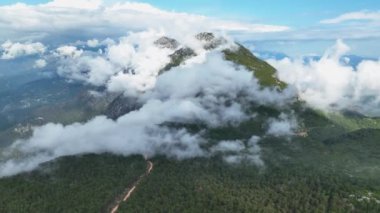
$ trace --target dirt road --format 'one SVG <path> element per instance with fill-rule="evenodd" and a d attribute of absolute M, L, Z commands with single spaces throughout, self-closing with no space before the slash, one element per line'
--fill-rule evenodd
<path fill-rule="evenodd" d="M 118 210 L 121 203 L 122 202 L 126 202 L 130 197 L 133 193 L 138 185 L 142 180 L 144 178 L 150 174 L 153 169 L 154 165 L 151 161 L 147 161 L 147 168 L 145 173 L 140 176 L 136 182 L 132 185 L 128 191 L 126 191 L 125 196 L 124 194 L 123 199 L 119 199 L 114 203 L 116 203 L 114 207 L 111 209 L 110 213 L 116 213 Z"/>

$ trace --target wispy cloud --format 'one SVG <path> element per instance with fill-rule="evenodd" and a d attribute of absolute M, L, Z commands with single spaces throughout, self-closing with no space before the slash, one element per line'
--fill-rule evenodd
<path fill-rule="evenodd" d="M 297 27 L 293 27 L 287 30 L 264 34 L 256 33 L 247 33 L 233 35 L 240 40 L 247 41 L 252 40 L 252 38 L 257 41 L 306 41 L 327 40 L 348 39 L 353 40 L 376 39 L 380 39 L 380 11 L 356 11 L 358 12 L 353 12 L 342 14 L 336 17 L 322 20 L 312 25 Z"/>
<path fill-rule="evenodd" d="M 373 12 L 369 11 L 360 11 L 358 12 L 352 12 L 343 14 L 335 18 L 323 20 L 319 23 L 326 24 L 337 24 L 350 21 L 380 21 L 380 11 Z"/>

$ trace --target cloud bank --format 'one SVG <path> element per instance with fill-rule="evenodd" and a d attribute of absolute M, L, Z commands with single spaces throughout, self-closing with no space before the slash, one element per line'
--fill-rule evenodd
<path fill-rule="evenodd" d="M 156 8 L 149 4 L 134 2 L 106 3 L 106 1 L 96 0 L 81 0 L 77 1 L 69 0 L 55 0 L 45 4 L 33 5 L 29 5 L 21 3 L 0 7 L 0 41 L 12 38 L 20 40 L 47 40 L 53 44 L 57 39 L 64 40 L 67 38 L 80 40 L 94 38 L 118 37 L 124 35 L 129 31 L 137 31 L 149 29 L 154 29 L 158 30 L 163 29 L 184 35 L 189 31 L 208 31 L 253 32 L 276 32 L 289 30 L 287 26 L 266 25 L 247 23 L 216 19 L 200 15 L 167 11 Z"/>
<path fill-rule="evenodd" d="M 269 60 L 268 62 L 274 66 L 278 71 L 278 75 L 280 79 L 296 87 L 298 91 L 300 98 L 306 101 L 310 106 L 325 110 L 351 110 L 359 112 L 369 116 L 380 116 L 380 83 L 380 61 L 363 60 L 356 68 L 349 65 L 343 56 L 351 49 L 339 39 L 336 45 L 327 50 L 321 59 L 306 62 L 302 59 L 294 60 L 287 58 L 280 60 Z"/>
<path fill-rule="evenodd" d="M 209 129 L 229 125 L 235 126 L 244 121 L 255 117 L 247 110 L 252 103 L 274 107 L 280 107 L 294 100 L 295 95 L 291 89 L 280 92 L 273 88 L 262 89 L 250 71 L 226 61 L 218 49 L 207 51 L 199 51 L 200 55 L 186 64 L 159 75 L 156 74 L 163 62 L 167 62 L 166 57 L 160 58 L 160 55 L 167 56 L 172 50 L 156 48 L 151 42 L 155 39 L 140 39 L 150 38 L 151 30 L 124 38 L 109 47 L 105 54 L 91 56 L 86 53 L 74 58 L 73 54 L 61 54 L 57 56 L 62 63 L 80 67 L 84 64 L 88 66 L 93 63 L 94 67 L 87 67 L 88 72 L 69 73 L 66 77 L 80 79 L 80 75 L 84 73 L 84 82 L 100 85 L 107 85 L 114 90 L 113 77 L 123 75 L 119 80 L 122 86 L 118 87 L 118 91 L 123 91 L 129 96 L 135 96 L 144 105 L 139 109 L 131 112 L 114 121 L 103 116 L 99 116 L 86 123 L 77 123 L 65 126 L 58 124 L 48 124 L 40 127 L 36 127 L 31 138 L 17 141 L 3 152 L 1 157 L 4 163 L 0 164 L 0 176 L 8 176 L 35 169 L 42 163 L 64 156 L 91 153 L 112 153 L 122 155 L 140 154 L 149 157 L 157 155 L 164 155 L 178 159 L 200 156 L 209 156 L 211 153 L 200 146 L 206 141 L 203 137 L 203 132 L 191 133 L 181 125 L 188 124 L 206 125 Z M 261 165 L 258 142 L 255 138 L 250 140 L 245 148 L 249 154 L 228 156 L 225 161 L 230 162 L 249 161 Z M 128 66 L 135 68 L 134 73 L 119 70 Z M 171 128 L 170 123 L 178 124 L 178 128 Z M 137 50 L 131 48 L 137 44 L 142 48 Z M 14 158 L 16 152 L 19 158 Z M 74 51 L 62 51 L 71 53 Z M 64 70 L 72 70 L 70 67 Z M 72 50 L 74 48 L 63 48 Z"/>

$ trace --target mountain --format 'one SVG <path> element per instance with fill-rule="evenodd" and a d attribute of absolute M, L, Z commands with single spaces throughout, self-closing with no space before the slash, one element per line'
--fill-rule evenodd
<path fill-rule="evenodd" d="M 255 56 L 246 48 L 240 44 L 236 44 L 237 48 L 235 49 L 223 49 L 221 51 L 224 56 L 225 60 L 232 62 L 239 66 L 244 66 L 246 69 L 251 71 L 262 87 L 275 87 L 281 90 L 286 88 L 286 83 L 279 80 L 276 76 L 276 70 L 271 65 Z M 185 46 L 180 48 L 180 43 L 174 39 L 163 36 L 153 43 L 160 48 L 166 48 L 176 50 L 170 57 L 171 61 L 159 71 L 159 75 L 181 65 L 185 64 L 187 60 L 191 59 L 197 55 L 195 50 Z M 141 104 L 138 104 L 136 99 L 132 98 L 124 97 L 120 94 L 107 108 L 105 114 L 110 118 L 115 119 L 134 110 L 138 109 Z M 195 36 L 199 41 L 204 43 L 203 48 L 206 50 L 212 50 L 217 48 L 227 42 L 222 38 L 218 38 L 212 33 L 203 32 L 198 34 Z"/>
<path fill-rule="evenodd" d="M 256 77 L 261 85 L 265 87 L 278 87 L 282 89 L 286 87 L 285 83 L 276 78 L 275 73 L 275 69 L 264 61 L 259 59 L 252 54 L 249 50 L 240 44 L 236 44 L 238 48 L 234 49 L 226 49 L 222 50 L 223 53 L 226 60 L 245 67 L 247 69 L 253 72 L 255 77 Z M 163 70 L 168 70 L 173 67 L 175 67 L 183 63 L 188 59 L 195 55 L 194 51 L 190 49 L 185 47 L 178 50 L 171 56 L 171 62 Z M 207 50 L 214 49 L 226 42 L 223 38 L 219 38 L 215 37 L 213 33 L 200 33 L 195 36 L 199 41 L 205 42 L 204 47 Z"/>
<path fill-rule="evenodd" d="M 0 179 L 0 212 L 110 212 L 130 189 L 134 190 L 127 202 L 121 202 L 118 212 L 319 212 L 380 212 L 380 206 L 380 142 L 380 119 L 366 117 L 360 114 L 351 112 L 324 112 L 314 109 L 295 97 L 287 106 L 264 105 L 258 102 L 250 103 L 246 110 L 253 116 L 240 123 L 214 127 L 199 123 L 164 123 L 160 125 L 170 128 L 186 129 L 186 131 L 204 136 L 207 142 L 201 145 L 204 150 L 216 150 L 212 155 L 181 160 L 159 156 L 148 159 L 154 166 L 152 171 L 147 172 L 147 161 L 141 156 L 125 157 L 107 154 L 88 155 L 65 157 L 43 164 L 38 170 Z M 271 89 L 280 92 L 290 87 L 276 77 L 276 70 L 266 62 L 258 58 L 242 45 L 236 44 L 236 49 L 221 49 L 220 52 L 228 62 L 247 68 L 256 77 L 262 89 Z M 121 94 L 113 94 L 111 100 L 104 101 L 98 111 L 115 120 L 123 115 L 141 108 L 142 104 L 135 99 Z M 196 51 L 188 47 L 183 47 L 177 40 L 167 37 L 162 37 L 154 43 L 161 48 L 172 48 L 171 62 L 160 71 L 159 76 L 185 63 L 196 55 Z M 210 33 L 200 33 L 195 37 L 204 43 L 204 50 L 218 50 L 226 41 Z M 282 135 L 280 130 L 290 124 L 293 119 L 299 123 L 290 134 Z M 268 127 L 274 121 L 280 128 L 272 134 L 268 134 Z M 237 101 L 244 102 L 246 97 L 242 94 L 236 97 Z M 79 98 L 83 101 L 95 104 L 91 99 Z M 256 143 L 253 135 L 261 139 Z M 230 105 L 230 101 L 226 100 L 223 104 Z M 230 148 L 225 152 L 222 148 Z"/>

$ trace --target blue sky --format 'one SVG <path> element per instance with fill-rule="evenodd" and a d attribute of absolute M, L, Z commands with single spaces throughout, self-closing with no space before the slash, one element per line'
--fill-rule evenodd
<path fill-rule="evenodd" d="M 227 17 L 259 22 L 296 26 L 303 26 L 317 23 L 322 19 L 330 18 L 348 12 L 360 10 L 380 9 L 380 1 L 376 0 L 349 0 L 345 1 L 339 0 L 270 0 L 210 0 L 206 1 L 202 0 L 183 0 L 179 1 L 167 0 L 145 0 L 142 2 L 146 2 L 164 9 L 173 9 L 179 11 L 185 11 L 226 18 Z"/>
<path fill-rule="evenodd" d="M 0 4 L 3 5 L 5 5 L 19 2 L 23 2 L 29 4 L 33 4 L 42 3 L 49 2 L 46 0 L 29 0 L 25 1 L 25 0 L 24 1 L 20 0 L 1 0 Z"/>
<path fill-rule="evenodd" d="M 196 0 L 182 0 L 178 1 L 168 0 L 143 0 L 137 2 L 146 2 L 162 9 L 201 14 L 210 16 L 226 18 L 270 24 L 277 24 L 300 27 L 316 24 L 321 20 L 337 16 L 341 14 L 354 11 L 369 10 L 380 10 L 380 0 L 348 0 L 344 1 L 340 0 L 256 0 Z M 19 0 L 1 0 L 0 4 L 4 5 L 19 2 L 24 2 L 30 4 L 34 4 L 48 2 L 48 0 L 29 0 L 25 1 Z"/>

